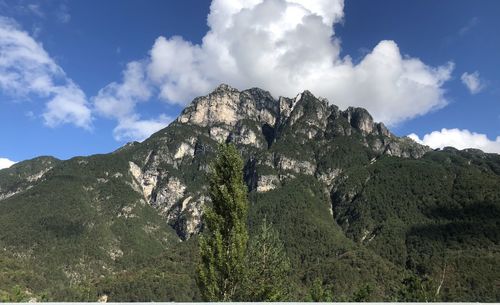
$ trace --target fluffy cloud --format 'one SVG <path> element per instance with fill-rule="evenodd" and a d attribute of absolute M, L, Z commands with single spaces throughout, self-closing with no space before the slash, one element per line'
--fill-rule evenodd
<path fill-rule="evenodd" d="M 92 99 L 96 112 L 102 116 L 117 120 L 118 124 L 113 133 L 116 140 L 143 140 L 153 133 L 166 126 L 172 119 L 163 114 L 155 119 L 145 120 L 140 118 L 135 109 L 137 103 L 144 102 L 151 98 L 152 90 L 144 70 L 144 65 L 139 62 L 130 62 L 123 74 L 123 79 L 121 83 L 114 82 L 108 85 L 99 91 L 97 96 L 93 97 Z"/>
<path fill-rule="evenodd" d="M 500 153 L 500 136 L 495 139 L 497 140 L 491 140 L 484 134 L 475 133 L 465 129 L 464 130 L 456 129 L 443 129 L 440 131 L 434 131 L 429 134 L 427 134 L 421 139 L 415 134 L 410 134 L 409 137 L 419 143 L 435 148 L 442 148 L 448 146 L 454 147 L 458 149 L 474 148 L 483 150 L 483 151 L 491 153 Z"/>
<path fill-rule="evenodd" d="M 0 158 L 0 170 L 5 168 L 9 168 L 11 166 L 17 162 L 15 162 L 10 160 L 6 158 Z"/>
<path fill-rule="evenodd" d="M 268 90 L 274 95 L 294 96 L 297 92 L 308 89 L 342 107 L 359 106 L 367 108 L 377 120 L 383 121 L 390 125 L 415 117 L 445 106 L 447 102 L 443 85 L 450 77 L 453 67 L 452 62 L 436 67 L 428 66 L 419 59 L 402 55 L 396 43 L 389 40 L 381 41 L 358 63 L 353 62 L 349 56 L 340 57 L 340 39 L 335 36 L 334 25 L 342 21 L 344 5 L 342 0 L 213 0 L 208 18 L 209 30 L 204 37 L 201 44 L 194 44 L 179 37 L 158 37 L 145 61 L 148 81 L 159 89 L 160 98 L 170 103 L 183 104 L 189 103 L 196 96 L 206 94 L 220 83 L 228 83 L 238 88 L 260 87 Z"/>
<path fill-rule="evenodd" d="M 461 79 L 462 82 L 467 88 L 471 94 L 475 94 L 480 92 L 484 87 L 481 81 L 478 71 L 474 71 L 476 72 L 470 73 L 466 72 L 462 74 Z"/>
<path fill-rule="evenodd" d="M 42 45 L 36 41 L 26 32 L 21 30 L 17 24 L 11 19 L 0 17 L 0 92 L 17 99 L 25 99 L 35 96 L 47 100 L 43 117 L 46 125 L 53 127 L 63 124 L 69 123 L 86 129 L 90 128 L 92 119 L 90 109 L 84 93 L 64 72 L 55 62 L 44 49 Z"/>

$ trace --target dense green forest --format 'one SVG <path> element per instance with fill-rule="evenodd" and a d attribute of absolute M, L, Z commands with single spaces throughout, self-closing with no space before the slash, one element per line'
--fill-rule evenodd
<path fill-rule="evenodd" d="M 432 300 L 498 301 L 500 297 L 497 290 L 500 261 L 499 251 L 500 179 L 496 172 L 498 164 L 481 159 L 464 168 L 473 155 L 452 151 L 428 153 L 422 160 L 404 160 L 392 157 L 384 157 L 371 165 L 353 169 L 330 196 L 313 176 L 301 175 L 287 181 L 278 189 L 264 193 L 250 192 L 249 197 L 250 205 L 248 226 L 251 235 L 255 234 L 263 219 L 267 219 L 279 232 L 292 267 L 288 282 L 295 287 L 292 300 L 306 300 L 316 280 L 332 288 L 334 301 L 354 300 L 362 295 L 362 300 L 407 301 L 427 293 Z M 195 267 L 198 260 L 198 238 L 180 242 L 173 230 L 162 221 L 151 207 L 143 206 L 133 210 L 141 217 L 106 221 L 113 209 L 119 209 L 122 204 L 104 206 L 96 213 L 85 205 L 90 199 L 75 189 L 73 181 L 86 178 L 61 175 L 55 171 L 52 179 L 28 191 L 29 196 L 2 202 L 3 213 L 0 217 L 3 249 L 0 257 L 2 300 L 26 300 L 33 297 L 43 300 L 94 300 L 104 294 L 114 301 L 180 301 L 201 300 L 195 280 Z M 108 258 L 102 246 L 118 240 L 129 253 L 114 261 Z M 118 184 L 104 191 L 99 196 L 126 196 L 132 198 L 137 195 Z M 63 196 L 62 204 L 55 211 L 50 203 L 58 199 L 35 200 L 57 188 L 52 196 Z M 154 235 L 138 229 L 153 224 L 161 228 Z M 426 292 L 419 291 L 423 285 L 415 285 L 412 280 L 425 281 Z M 95 157 L 96 166 L 107 157 Z M 74 276 L 67 285 L 67 275 Z M 440 294 L 434 294 L 440 285 Z"/>

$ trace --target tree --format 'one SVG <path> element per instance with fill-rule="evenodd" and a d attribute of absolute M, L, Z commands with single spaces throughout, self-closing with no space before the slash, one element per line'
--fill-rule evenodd
<path fill-rule="evenodd" d="M 373 289 L 371 285 L 369 284 L 367 284 L 362 286 L 354 293 L 353 300 L 355 302 L 365 302 L 369 301 L 373 292 Z"/>
<path fill-rule="evenodd" d="M 403 288 L 399 291 L 399 295 L 400 301 L 407 302 L 436 302 L 438 295 L 439 291 L 434 292 L 435 286 L 431 278 L 425 277 L 419 277 L 415 275 L 411 275 L 403 280 Z"/>
<path fill-rule="evenodd" d="M 291 269 L 290 261 L 286 255 L 284 246 L 277 231 L 264 219 L 264 220 L 256 237 L 250 241 L 247 256 L 247 271 L 243 287 L 244 299 L 250 301 L 284 301 L 290 298 L 290 289 L 289 276 Z"/>
<path fill-rule="evenodd" d="M 310 289 L 308 297 L 308 301 L 317 302 L 333 302 L 333 298 L 332 287 L 328 285 L 328 286 L 325 287 L 322 282 L 319 278 L 316 278 L 313 283 L 311 288 Z"/>
<path fill-rule="evenodd" d="M 205 210 L 206 233 L 200 238 L 200 249 L 201 261 L 198 267 L 198 273 L 197 282 L 203 297 L 207 301 L 230 301 L 234 299 L 238 290 L 241 286 L 243 278 L 245 265 L 245 255 L 247 248 L 248 235 L 246 226 L 248 205 L 247 190 L 243 180 L 243 161 L 233 144 L 221 144 L 217 156 L 211 167 L 211 172 L 209 176 L 209 194 L 213 205 Z"/>

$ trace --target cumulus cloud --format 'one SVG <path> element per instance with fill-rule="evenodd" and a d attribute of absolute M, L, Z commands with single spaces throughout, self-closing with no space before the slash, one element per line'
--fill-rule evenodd
<path fill-rule="evenodd" d="M 461 79 L 462 82 L 467 88 L 471 94 L 475 94 L 480 92 L 484 87 L 480 78 L 479 71 L 474 71 L 476 72 L 470 73 L 466 72 L 462 74 Z"/>
<path fill-rule="evenodd" d="M 148 80 L 142 63 L 135 61 L 128 64 L 126 69 L 123 74 L 123 79 L 121 83 L 114 82 L 101 89 L 96 96 L 92 99 L 96 112 L 102 116 L 117 120 L 118 124 L 113 133 L 116 140 L 143 140 L 153 133 L 166 126 L 172 119 L 164 114 L 159 115 L 158 118 L 146 120 L 140 118 L 136 111 L 136 104 L 149 100 L 152 94 L 152 88 Z"/>
<path fill-rule="evenodd" d="M 500 136 L 495 139 L 497 140 L 491 140 L 484 134 L 475 133 L 465 129 L 462 130 L 458 129 L 446 129 L 444 128 L 439 131 L 434 131 L 429 134 L 424 135 L 422 139 L 416 134 L 410 134 L 409 137 L 421 144 L 427 145 L 433 148 L 442 148 L 448 146 L 454 147 L 458 149 L 474 148 L 483 150 L 484 152 L 495 153 L 500 153 Z"/>
<path fill-rule="evenodd" d="M 340 57 L 341 41 L 335 34 L 334 26 L 343 20 L 344 0 L 212 0 L 208 18 L 209 30 L 204 37 L 201 44 L 194 44 L 178 36 L 157 38 L 144 64 L 147 68 L 147 78 L 159 91 L 159 97 L 169 103 L 185 105 L 197 96 L 206 94 L 220 83 L 228 83 L 238 88 L 260 87 L 269 91 L 275 96 L 295 96 L 298 92 L 307 89 L 344 108 L 348 106 L 359 106 L 367 108 L 376 119 L 392 125 L 445 106 L 447 102 L 443 85 L 449 79 L 453 69 L 453 63 L 448 63 L 435 67 L 427 65 L 417 58 L 402 54 L 396 42 L 389 40 L 380 41 L 361 61 L 356 63 L 348 56 Z"/>
<path fill-rule="evenodd" d="M 10 160 L 6 158 L 0 158 L 0 170 L 5 168 L 9 168 L 11 166 L 17 162 L 15 162 Z"/>
<path fill-rule="evenodd" d="M 68 123 L 86 129 L 90 128 L 92 119 L 90 109 L 84 92 L 67 76 L 63 70 L 49 55 L 42 46 L 26 32 L 21 30 L 17 24 L 11 19 L 0 16 L 0 92 L 17 99 L 28 99 L 33 96 L 46 100 L 45 110 L 42 115 L 46 125 L 53 127 Z"/>

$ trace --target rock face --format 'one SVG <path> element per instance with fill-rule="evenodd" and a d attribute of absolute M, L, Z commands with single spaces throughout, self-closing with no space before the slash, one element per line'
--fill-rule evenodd
<path fill-rule="evenodd" d="M 375 125 L 371 116 L 364 108 L 358 108 L 350 107 L 345 111 L 343 112 L 343 116 L 347 119 L 351 126 L 355 128 L 365 135 L 371 134 L 375 130 Z"/>
<path fill-rule="evenodd" d="M 350 107 L 342 112 L 336 105 L 329 105 L 328 100 L 316 98 L 310 91 L 305 91 L 292 98 L 281 97 L 275 100 L 269 92 L 256 88 L 240 91 L 223 84 L 206 96 L 196 98 L 189 106 L 185 108 L 175 122 L 143 143 L 131 145 L 121 150 L 136 150 L 134 162 L 130 161 L 131 185 L 143 195 L 145 201 L 154 207 L 178 233 L 183 240 L 200 231 L 204 204 L 210 202 L 200 185 L 204 185 L 209 161 L 218 143 L 233 142 L 240 148 L 247 163 L 245 178 L 250 191 L 268 192 L 280 187 L 282 181 L 301 175 L 313 176 L 331 189 L 342 170 L 342 164 L 332 167 L 326 165 L 332 157 L 316 151 L 314 147 L 323 143 L 327 146 L 338 141 L 348 141 L 348 145 L 360 145 L 372 159 L 382 155 L 410 158 L 419 158 L 430 149 L 406 138 L 402 139 L 395 136 L 381 123 L 376 123 L 366 109 Z M 302 150 L 291 149 L 301 145 Z"/>
<path fill-rule="evenodd" d="M 251 89 L 241 92 L 226 85 L 220 85 L 215 91 L 204 97 L 196 98 L 191 105 L 187 107 L 177 119 L 178 122 L 206 127 L 210 127 L 218 125 L 225 125 L 228 127 L 234 127 L 240 121 L 246 119 L 274 125 L 278 111 L 277 104 L 273 98 L 269 93 L 259 89 Z"/>

